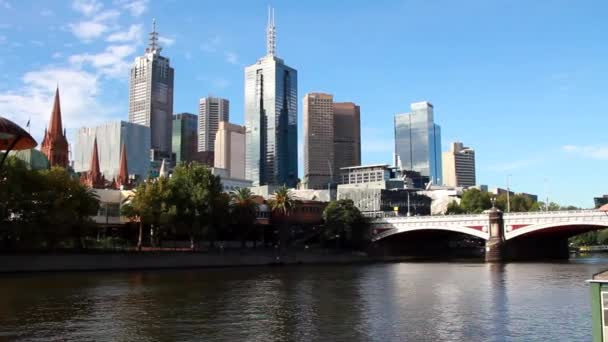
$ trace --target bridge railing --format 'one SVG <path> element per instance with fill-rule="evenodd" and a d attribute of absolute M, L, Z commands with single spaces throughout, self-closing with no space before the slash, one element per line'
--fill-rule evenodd
<path fill-rule="evenodd" d="M 381 217 L 376 217 L 372 219 L 372 222 L 377 222 L 396 221 L 394 220 L 411 222 L 430 221 L 458 221 L 485 220 L 489 219 L 487 214 L 460 214 L 458 215 L 444 215 L 422 216 L 392 215 L 388 215 Z"/>
<path fill-rule="evenodd" d="M 599 214 L 606 214 L 606 212 L 593 209 L 579 209 L 577 210 L 571 210 L 549 211 L 542 211 L 520 212 L 516 212 L 504 213 L 504 217 L 532 216 L 553 215 L 551 216 L 559 215 L 566 216 L 564 215 L 581 214 L 588 214 L 592 213 Z"/>

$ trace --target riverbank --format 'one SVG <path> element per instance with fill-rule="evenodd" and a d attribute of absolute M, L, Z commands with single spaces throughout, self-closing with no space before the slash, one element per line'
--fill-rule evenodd
<path fill-rule="evenodd" d="M 213 254 L 209 253 L 169 252 L 125 252 L 109 253 L 97 252 L 75 253 L 36 253 L 0 255 L 0 273 L 37 272 L 134 270 L 196 268 L 257 266 L 272 265 L 317 264 L 347 264 L 380 261 L 363 254 L 345 253 L 326 253 L 310 251 L 292 252 L 287 255 L 279 256 L 271 252 L 259 251 L 261 252 L 230 252 Z"/>

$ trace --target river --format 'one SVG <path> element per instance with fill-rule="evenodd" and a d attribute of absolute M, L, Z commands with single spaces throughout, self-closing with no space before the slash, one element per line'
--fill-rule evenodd
<path fill-rule="evenodd" d="M 586 257 L 559 263 L 523 263 L 495 264 L 459 262 L 401 263 L 337 266 L 260 267 L 163 271 L 21 274 L 0 276 L 0 340 L 35 341 L 376 341 L 590 341 L 592 332 L 588 286 L 585 282 L 591 275 L 608 267 L 608 257 Z"/>

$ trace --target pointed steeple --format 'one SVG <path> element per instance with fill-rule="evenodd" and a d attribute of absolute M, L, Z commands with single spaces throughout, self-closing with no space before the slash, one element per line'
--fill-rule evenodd
<path fill-rule="evenodd" d="M 57 87 L 55 92 L 54 103 L 50 122 L 49 133 L 53 135 L 63 135 L 63 130 L 61 112 L 59 92 L 58 87 Z"/>
<path fill-rule="evenodd" d="M 116 183 L 118 190 L 122 186 L 123 188 L 129 185 L 128 173 L 127 156 L 126 145 L 122 143 L 120 162 L 119 168 L 119 172 L 116 179 Z"/>
<path fill-rule="evenodd" d="M 167 177 L 166 165 L 165 164 L 165 160 L 163 157 L 162 162 L 159 171 L 159 177 L 163 177 L 163 178 Z"/>
<path fill-rule="evenodd" d="M 95 136 L 93 147 L 91 162 L 89 171 L 83 175 L 82 182 L 86 185 L 92 188 L 104 188 L 105 184 L 105 180 L 100 170 L 98 150 L 97 140 Z"/>
<path fill-rule="evenodd" d="M 267 36 L 267 56 L 275 56 L 276 50 L 276 30 L 275 25 L 274 8 L 269 7 L 268 10 Z"/>
<path fill-rule="evenodd" d="M 45 132 L 41 146 L 42 153 L 46 156 L 49 161 L 51 166 L 58 166 L 66 168 L 68 167 L 68 144 L 64 127 L 63 129 L 62 121 L 59 91 L 57 86 L 55 94 L 54 102 L 49 125 Z"/>

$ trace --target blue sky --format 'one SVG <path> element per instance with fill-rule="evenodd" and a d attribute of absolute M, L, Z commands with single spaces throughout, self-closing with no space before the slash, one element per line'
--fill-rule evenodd
<path fill-rule="evenodd" d="M 478 183 L 504 187 L 509 174 L 512 190 L 534 193 L 560 203 L 590 207 L 593 197 L 608 192 L 605 174 L 608 166 L 608 142 L 604 133 L 608 125 L 608 46 L 606 42 L 608 1 L 486 1 L 421 0 L 417 1 L 275 1 L 278 55 L 299 72 L 299 97 L 310 91 L 332 92 L 337 101 L 353 101 L 361 106 L 363 163 L 391 162 L 393 150 L 393 114 L 408 111 L 410 102 L 428 100 L 434 104 L 436 121 L 442 126 L 444 151 L 452 140 L 459 140 L 476 150 Z M 50 113 L 53 89 L 60 84 L 65 125 L 71 135 L 77 127 L 115 119 L 127 119 L 128 69 L 134 57 L 143 51 L 152 18 L 156 18 L 165 51 L 175 69 L 175 112 L 196 112 L 199 97 L 211 94 L 231 100 L 231 122 L 243 123 L 243 68 L 265 54 L 265 27 L 268 2 L 240 1 L 115 0 L 111 1 L 32 1 L 0 0 L 0 114 L 23 124 L 32 117 L 32 134 L 39 140 Z"/>

